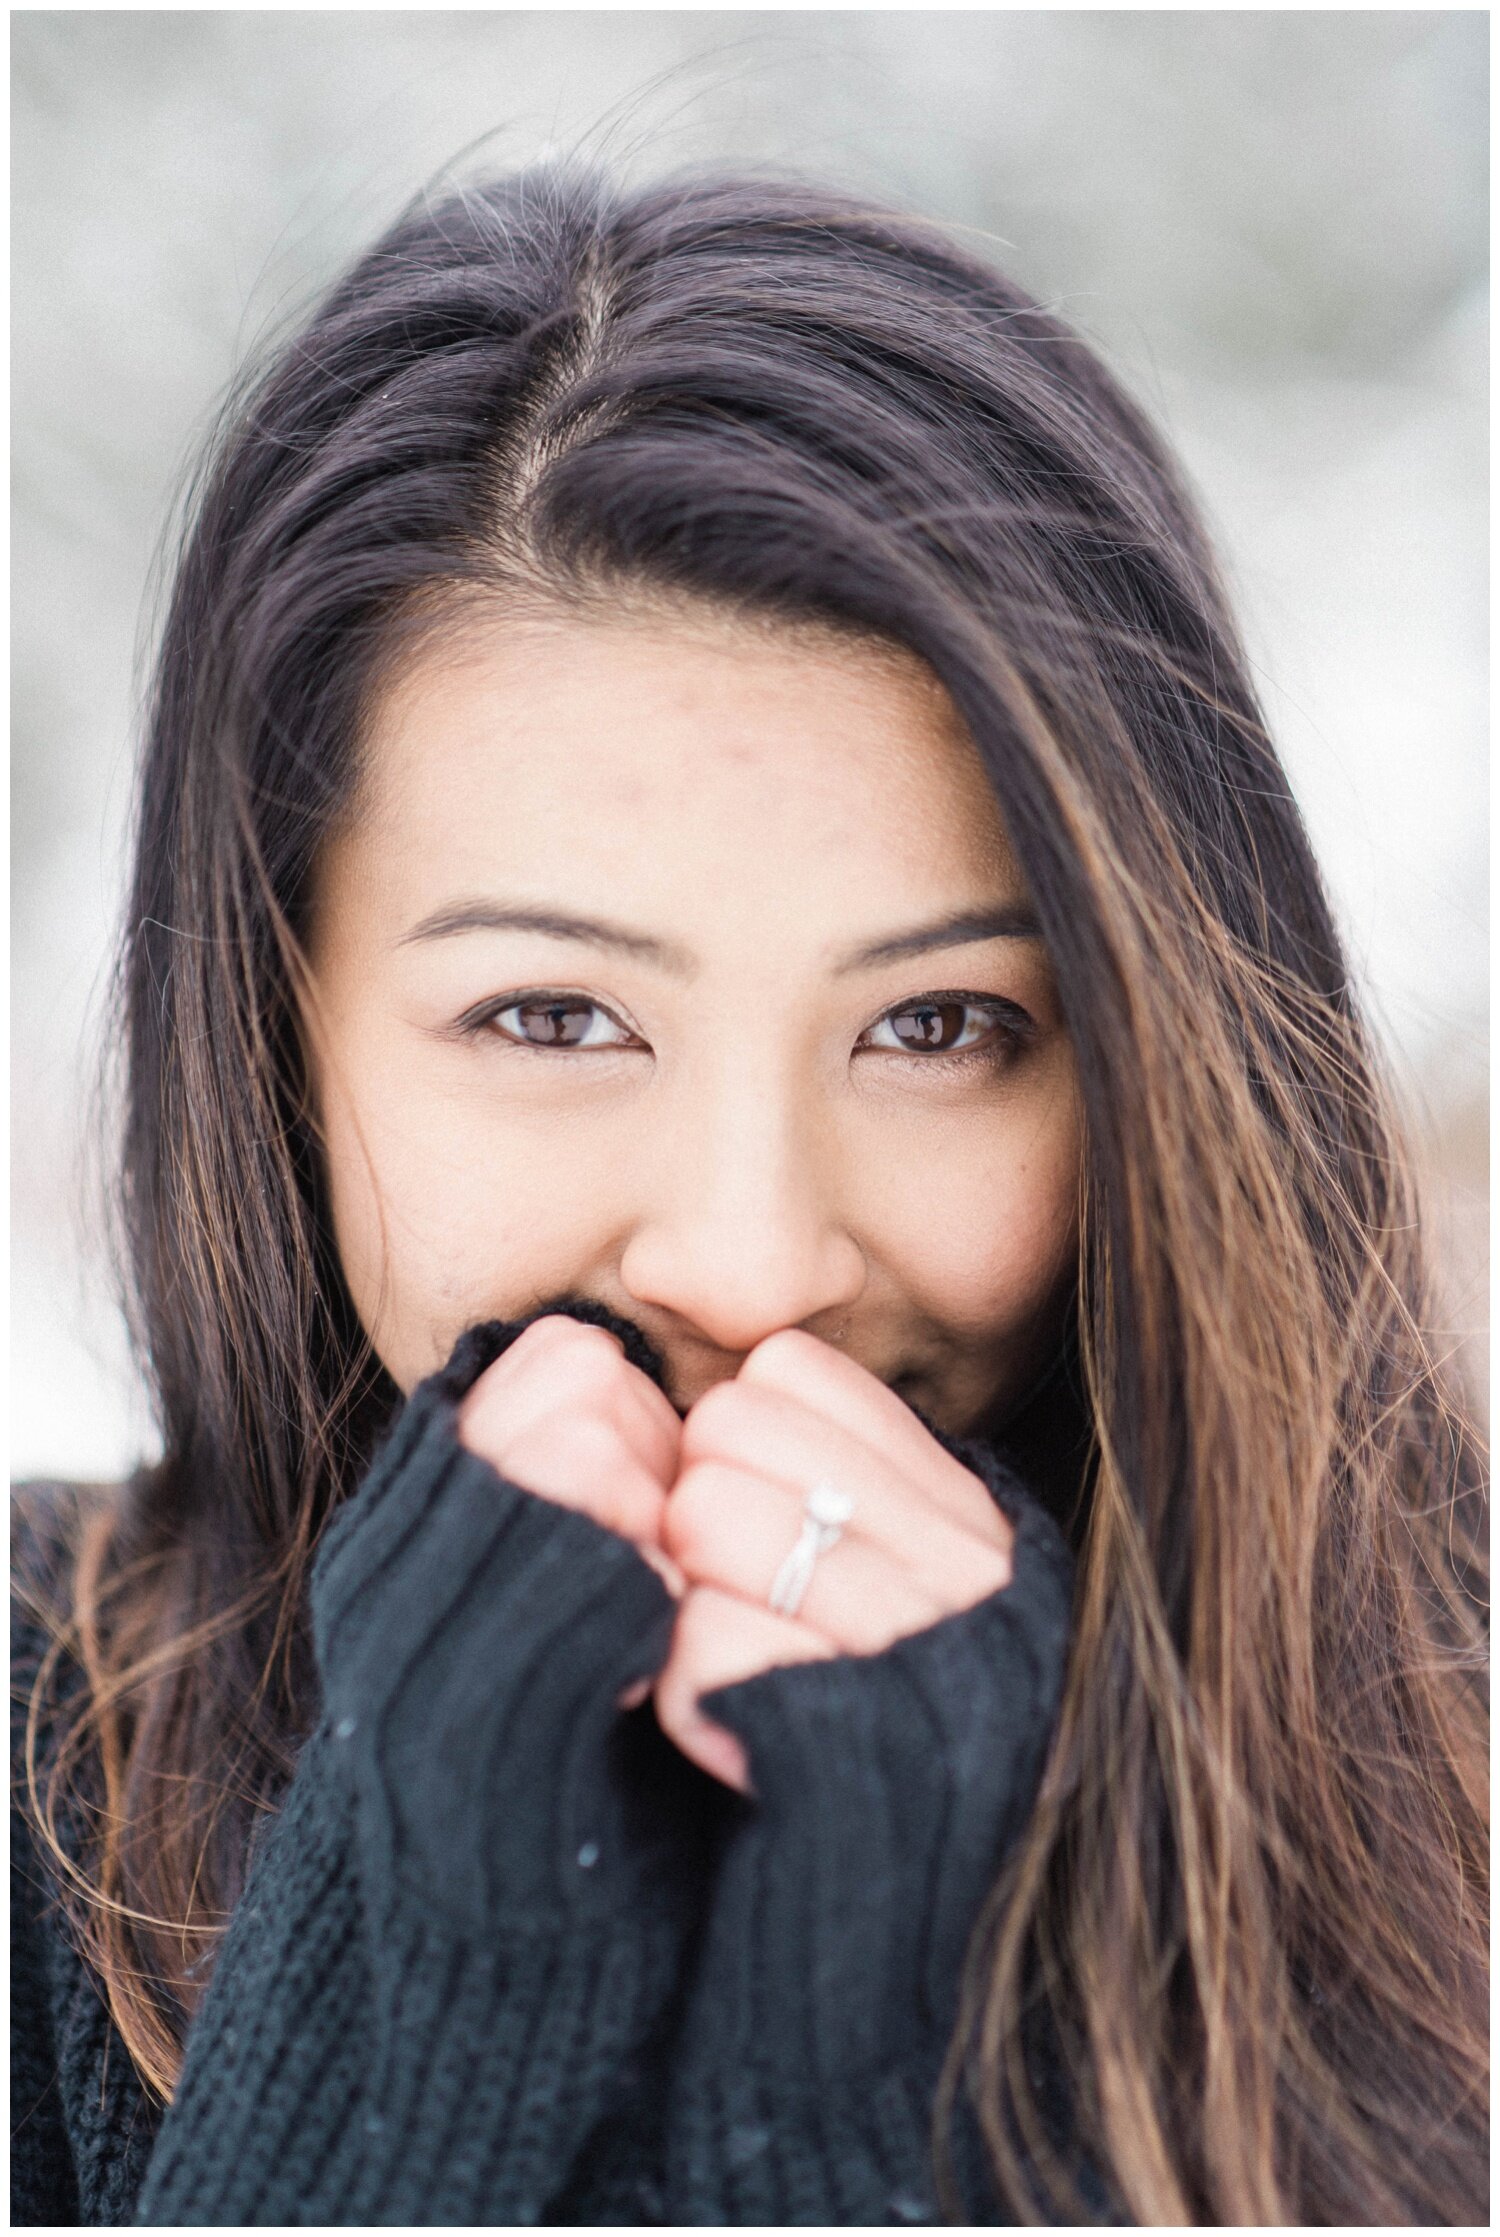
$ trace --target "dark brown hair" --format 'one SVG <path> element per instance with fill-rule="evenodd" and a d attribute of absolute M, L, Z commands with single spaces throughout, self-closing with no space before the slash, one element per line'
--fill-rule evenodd
<path fill-rule="evenodd" d="M 934 2139 L 966 2087 L 1017 2220 L 1080 2213 L 1048 2150 L 1019 2057 L 1021 2011 L 1043 2009 L 1071 2078 L 1075 2132 L 1137 2223 L 1466 2222 L 1487 2217 L 1487 1722 L 1476 1436 L 1430 1347 L 1417 1211 L 1387 1092 L 1192 501 L 1151 425 L 1074 331 L 936 228 L 804 182 L 690 173 L 637 192 L 559 168 L 422 198 L 341 281 L 233 404 L 204 470 L 177 567 L 150 704 L 122 976 L 125 1118 L 121 1184 L 139 1347 L 152 1379 L 165 1453 L 86 1527 L 60 1638 L 86 1670 L 87 1702 L 32 1803 L 45 1827 L 71 1802 L 94 1829 L 70 1878 L 79 1927 L 140 2073 L 167 2097 L 217 1939 L 244 1883 L 252 1826 L 276 1805 L 317 1706 L 303 1592 L 309 1555 L 397 1398 L 358 1327 L 331 1247 L 299 1052 L 300 939 L 317 848 L 349 796 L 365 705 L 395 647 L 475 602 L 693 601 L 895 641 L 931 665 L 978 743 L 1035 900 L 1075 1047 L 1089 1149 L 1076 1319 L 1096 1453 L 1075 1527 L 1080 1566 L 1070 1680 L 1038 1807 L 977 1931 Z"/>

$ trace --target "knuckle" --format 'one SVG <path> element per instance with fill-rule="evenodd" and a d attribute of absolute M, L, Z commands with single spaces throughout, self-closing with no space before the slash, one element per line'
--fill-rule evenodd
<path fill-rule="evenodd" d="M 697 1586 L 688 1591 L 679 1604 L 674 1627 L 672 1653 L 662 1673 L 661 1691 L 664 1704 L 680 1733 L 702 1722 L 698 1696 L 717 1685 L 722 1678 L 724 1601 L 712 1588 Z"/>
<path fill-rule="evenodd" d="M 749 1422 L 754 1406 L 752 1394 L 735 1380 L 713 1384 L 692 1407 L 683 1428 L 683 1448 L 685 1456 L 700 1452 L 710 1445 L 718 1448 L 738 1434 Z"/>
<path fill-rule="evenodd" d="M 618 1444 L 607 1424 L 591 1416 L 560 1412 L 529 1421 L 521 1431 L 475 1448 L 507 1479 L 547 1496 L 577 1498 L 596 1493 L 608 1480 L 618 1460 Z"/>
<path fill-rule="evenodd" d="M 606 1331 L 591 1324 L 568 1322 L 569 1335 L 558 1342 L 557 1353 L 562 1370 L 580 1387 L 599 1390 L 619 1378 L 627 1363 L 618 1340 Z"/>
<path fill-rule="evenodd" d="M 687 1601 L 678 1616 L 672 1656 L 659 1675 L 654 1689 L 657 1719 L 667 1737 L 680 1742 L 693 1726 L 696 1692 L 692 1681 L 690 1656 L 681 1645 Z"/>
<path fill-rule="evenodd" d="M 457 1430 L 459 1442 L 482 1458 L 492 1459 L 505 1443 L 505 1396 L 503 1390 L 483 1377 L 464 1398 L 458 1411 Z"/>
<path fill-rule="evenodd" d="M 569 1328 L 576 1325 L 567 1321 L 561 1315 L 547 1315 L 527 1323 L 508 1346 L 503 1359 L 528 1360 L 553 1350 L 565 1339 Z"/>
<path fill-rule="evenodd" d="M 618 1433 L 608 1420 L 598 1415 L 560 1410 L 543 1425 L 544 1434 L 554 1453 L 580 1475 L 617 1465 L 621 1454 L 621 1443 Z"/>
<path fill-rule="evenodd" d="M 817 1369 L 827 1348 L 805 1330 L 783 1329 L 772 1333 L 757 1345 L 742 1365 L 740 1373 L 752 1382 L 762 1378 L 769 1381 L 800 1377 Z"/>
<path fill-rule="evenodd" d="M 715 1638 L 714 1613 L 711 1597 L 702 1588 L 696 1588 L 685 1595 L 678 1612 L 675 1641 L 675 1659 L 677 1663 L 677 1680 L 690 1703 L 711 1681 L 708 1675 L 708 1652 Z"/>
<path fill-rule="evenodd" d="M 481 1372 L 463 1398 L 459 1411 L 461 1422 L 492 1418 L 511 1402 L 515 1389 L 533 1384 L 539 1377 L 555 1371 L 556 1352 L 552 1341 L 543 1333 L 545 1322 L 529 1323 Z"/>
<path fill-rule="evenodd" d="M 617 1365 L 624 1362 L 624 1353 L 619 1337 L 595 1323 L 567 1319 L 567 1325 L 572 1333 L 572 1339 L 581 1354 Z"/>
<path fill-rule="evenodd" d="M 716 1503 L 713 1494 L 713 1478 L 702 1463 L 686 1468 L 665 1501 L 662 1514 L 662 1538 L 666 1551 L 686 1568 L 706 1559 L 711 1544 Z"/>
<path fill-rule="evenodd" d="M 510 1354 L 526 1353 L 536 1359 L 546 1357 L 573 1362 L 587 1362 L 595 1366 L 623 1363 L 623 1350 L 617 1337 L 595 1324 L 580 1321 L 566 1314 L 548 1314 L 527 1324 L 509 1348 Z"/>

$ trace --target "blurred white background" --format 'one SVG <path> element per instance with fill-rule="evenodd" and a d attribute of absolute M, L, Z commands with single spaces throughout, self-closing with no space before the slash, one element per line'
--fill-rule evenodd
<path fill-rule="evenodd" d="M 14 365 L 14 1237 L 13 1472 L 113 1476 L 153 1447 L 152 1431 L 124 1341 L 84 1139 L 122 881 L 134 731 L 149 635 L 148 577 L 187 465 L 234 367 L 300 309 L 423 181 L 480 137 L 495 167 L 579 146 L 637 177 L 708 156 L 794 164 L 974 231 L 1015 275 L 1090 335 L 1178 446 L 1220 542 L 1271 719 L 1416 1125 L 1445 1275 L 1444 1331 L 1483 1367 L 1486 1272 L 1486 12 L 655 11 L 609 12 L 27 12 L 13 15 Z"/>

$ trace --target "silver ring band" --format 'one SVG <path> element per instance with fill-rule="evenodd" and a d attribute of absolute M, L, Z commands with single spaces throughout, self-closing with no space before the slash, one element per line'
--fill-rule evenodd
<path fill-rule="evenodd" d="M 853 1496 L 825 1482 L 818 1482 L 803 1498 L 804 1515 L 801 1533 L 779 1569 L 769 1592 L 768 1605 L 772 1611 L 790 1616 L 795 1615 L 806 1592 L 817 1557 L 837 1543 L 856 1506 Z"/>

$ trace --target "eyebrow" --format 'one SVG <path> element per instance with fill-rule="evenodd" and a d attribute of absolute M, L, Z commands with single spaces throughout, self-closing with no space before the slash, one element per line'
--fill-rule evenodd
<path fill-rule="evenodd" d="M 1031 910 L 1023 905 L 1013 903 L 982 909 L 964 909 L 904 932 L 894 933 L 846 952 L 833 968 L 835 976 L 871 968 L 933 950 L 999 939 L 1040 940 L 1040 928 Z"/>
<path fill-rule="evenodd" d="M 622 927 L 607 920 L 542 906 L 514 905 L 485 901 L 464 901 L 428 915 L 402 937 L 401 944 L 448 937 L 472 931 L 520 931 L 579 942 L 626 954 L 678 977 L 691 977 L 697 968 L 696 959 L 679 944 Z"/>
<path fill-rule="evenodd" d="M 470 899 L 430 913 L 402 936 L 398 945 L 447 938 L 474 931 L 519 931 L 578 942 L 624 954 L 683 980 L 695 976 L 699 960 L 678 943 L 627 928 L 607 920 L 548 907 Z M 935 950 L 999 939 L 1039 940 L 1040 929 L 1030 908 L 1014 903 L 984 908 L 961 909 L 926 924 L 890 934 L 843 952 L 832 965 L 833 976 L 844 976 Z"/>

